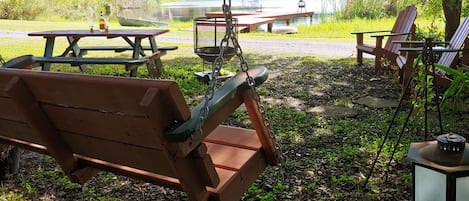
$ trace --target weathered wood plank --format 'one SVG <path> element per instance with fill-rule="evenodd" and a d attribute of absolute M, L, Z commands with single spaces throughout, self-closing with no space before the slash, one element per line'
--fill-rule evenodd
<path fill-rule="evenodd" d="M 195 150 L 191 152 L 191 157 L 195 158 L 194 159 L 195 164 L 195 168 L 199 170 L 205 170 L 203 171 L 199 171 L 200 179 L 199 179 L 205 186 L 216 187 L 219 183 L 220 181 L 215 169 L 213 165 L 213 162 L 210 155 L 208 154 L 207 153 L 207 147 L 205 143 L 201 143 Z"/>
<path fill-rule="evenodd" d="M 37 63 L 65 63 L 73 65 L 90 64 L 115 64 L 136 65 L 142 65 L 149 60 L 145 58 L 138 59 L 118 58 L 93 58 L 85 57 L 87 58 L 81 57 L 35 57 L 34 60 Z"/>
<path fill-rule="evenodd" d="M 174 170 L 169 164 L 170 164 L 169 158 L 164 151 L 156 149 L 152 149 L 118 142 L 114 141 L 106 140 L 68 133 L 62 133 L 64 140 L 69 144 L 72 151 L 76 154 L 102 160 L 119 165 L 122 165 L 165 175 L 169 176 L 176 177 Z"/>
<path fill-rule="evenodd" d="M 10 98 L 0 97 L 0 119 L 6 119 L 16 121 L 24 121 L 24 119 L 23 117 L 16 108 L 16 106 L 15 104 Z M 4 86 L 6 85 L 2 85 L 0 86 Z"/>
<path fill-rule="evenodd" d="M 2 119 L 0 119 L 0 135 L 12 138 L 19 139 L 33 143 L 39 144 L 43 145 L 44 143 L 34 130 L 34 129 L 30 127 L 28 123 L 22 122 L 13 121 Z"/>
<path fill-rule="evenodd" d="M 45 31 L 28 33 L 28 36 L 54 37 L 61 36 L 68 36 L 76 38 L 79 37 L 87 37 L 92 36 L 90 37 L 96 36 L 112 38 L 127 36 L 132 37 L 143 37 L 141 38 L 156 36 L 170 31 L 167 29 L 138 29 L 132 30 L 124 29 L 118 30 L 120 29 L 112 29 L 106 32 L 101 32 L 97 31 L 91 32 L 88 30 L 63 30 Z"/>
<path fill-rule="evenodd" d="M 133 50 L 133 47 L 131 46 L 80 46 L 80 50 L 83 51 L 111 51 L 120 52 L 129 51 Z M 157 49 L 159 51 L 168 51 L 177 50 L 178 48 L 178 46 L 158 46 Z M 142 46 L 142 49 L 145 50 L 152 50 L 151 46 Z"/>
<path fill-rule="evenodd" d="M 63 132 L 68 132 L 100 139 L 113 141 L 145 147 L 151 148 L 162 149 L 161 140 L 156 136 L 161 135 L 162 131 L 154 130 L 152 123 L 158 123 L 156 122 L 150 122 L 148 118 L 144 116 L 135 116 L 116 113 L 109 113 L 100 111 L 67 107 L 62 107 L 55 105 L 44 104 L 43 107 L 46 112 L 57 129 Z"/>
<path fill-rule="evenodd" d="M 243 166 L 237 171 L 232 171 L 225 169 L 221 168 L 217 168 L 217 172 L 220 177 L 220 184 L 215 188 L 208 188 L 211 195 L 215 200 L 232 201 L 237 201 L 247 190 L 251 185 L 259 176 L 265 169 L 267 164 L 264 159 L 261 150 L 259 150 L 245 161 Z"/>
<path fill-rule="evenodd" d="M 121 113 L 132 115 L 145 115 L 145 109 L 137 104 L 146 92 L 147 88 L 152 87 L 160 89 L 163 94 L 161 98 L 169 105 L 165 105 L 166 110 L 178 113 L 190 114 L 189 106 L 175 108 L 173 103 L 180 105 L 181 102 L 185 103 L 184 98 L 177 85 L 174 81 L 160 81 L 136 79 L 131 79 L 120 77 L 102 76 L 98 76 L 61 73 L 28 71 L 13 69 L 0 69 L 2 72 L 0 76 L 0 85 L 5 77 L 16 76 L 21 76 L 34 94 L 35 98 L 40 102 L 59 105 L 70 106 L 83 109 L 100 110 L 108 112 Z"/>
<path fill-rule="evenodd" d="M 211 156 L 214 163 L 216 167 L 222 168 L 235 171 L 241 169 L 244 164 L 246 160 L 254 155 L 256 151 L 244 149 L 217 144 L 209 143 L 205 143 L 207 144 L 208 152 Z"/>
<path fill-rule="evenodd" d="M 15 101 L 16 107 L 23 115 L 25 118 L 38 134 L 40 138 L 46 145 L 49 152 L 58 162 L 64 172 L 68 175 L 72 173 L 78 166 L 77 160 L 73 155 L 70 149 L 63 139 L 51 123 L 47 116 L 41 108 L 28 87 L 21 78 L 14 75 L 4 89 L 7 93 Z"/>
<path fill-rule="evenodd" d="M 245 90 L 242 95 L 248 114 L 252 122 L 257 134 L 259 140 L 265 153 L 267 162 L 271 165 L 275 165 L 279 163 L 279 155 L 274 139 L 275 136 L 271 136 L 272 134 L 268 126 L 265 121 L 263 115 L 260 110 L 259 111 L 260 106 L 256 99 L 257 94 L 251 90 Z"/>
<path fill-rule="evenodd" d="M 220 125 L 204 140 L 207 142 L 224 145 L 236 147 L 245 149 L 256 150 L 260 149 L 262 146 L 257 137 L 255 130 L 233 127 L 231 127 Z"/>

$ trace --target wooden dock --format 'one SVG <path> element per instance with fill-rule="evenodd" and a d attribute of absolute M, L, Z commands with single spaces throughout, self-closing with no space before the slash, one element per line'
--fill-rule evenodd
<path fill-rule="evenodd" d="M 249 32 L 256 31 L 257 27 L 264 24 L 267 24 L 269 33 L 272 31 L 273 22 L 278 21 L 286 21 L 287 27 L 290 23 L 290 20 L 294 18 L 301 17 L 309 17 L 312 24 L 312 17 L 315 12 L 271 12 L 273 13 L 267 12 L 249 12 L 233 11 L 232 16 L 238 18 L 238 27 L 240 27 L 240 31 L 245 32 Z M 206 18 L 207 17 L 219 18 L 223 18 L 224 14 L 221 12 L 209 12 L 205 13 Z"/>

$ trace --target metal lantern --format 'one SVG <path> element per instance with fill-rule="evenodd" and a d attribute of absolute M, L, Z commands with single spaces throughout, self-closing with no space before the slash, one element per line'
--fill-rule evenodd
<path fill-rule="evenodd" d="M 220 50 L 220 45 L 226 46 L 226 44 L 221 44 L 223 38 L 224 38 L 226 30 L 226 23 L 224 18 L 199 17 L 194 20 L 194 53 L 198 55 L 205 62 L 211 63 L 219 56 Z M 234 46 L 231 41 L 228 41 L 228 47 L 225 51 L 224 61 L 229 61 L 236 53 Z M 233 25 L 235 29 L 235 33 L 237 33 L 237 21 L 234 17 L 233 21 Z"/>
<path fill-rule="evenodd" d="M 297 2 L 298 7 L 298 11 L 301 12 L 302 11 L 306 11 L 305 5 L 306 7 L 306 2 L 302 1 L 304 0 L 299 0 L 298 4 Z"/>
<path fill-rule="evenodd" d="M 412 161 L 413 183 L 414 188 L 413 201 L 461 201 L 469 199 L 469 149 L 467 149 L 468 143 L 465 142 L 465 138 L 459 135 L 450 133 L 438 136 L 436 141 L 411 143 L 407 158 Z"/>

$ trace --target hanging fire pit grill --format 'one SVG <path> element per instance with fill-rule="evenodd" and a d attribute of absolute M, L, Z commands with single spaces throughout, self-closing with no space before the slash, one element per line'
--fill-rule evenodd
<path fill-rule="evenodd" d="M 220 44 L 224 36 L 226 29 L 226 23 L 224 18 L 199 17 L 194 20 L 194 53 L 198 55 L 204 62 L 208 63 L 212 63 L 219 56 L 220 50 Z M 233 43 L 232 45 L 230 40 L 228 46 L 223 57 L 225 61 L 229 61 L 236 53 Z M 235 28 L 235 33 L 237 33 L 237 19 L 233 19 L 233 23 Z M 223 44 L 224 46 L 227 44 Z"/>
<path fill-rule="evenodd" d="M 228 41 L 228 45 L 225 43 L 221 44 L 226 32 L 226 23 L 224 18 L 199 17 L 194 20 L 194 53 L 198 55 L 203 61 L 203 65 L 205 69 L 205 64 L 212 64 L 219 57 L 220 51 L 220 44 L 225 48 L 223 58 L 225 62 L 230 61 L 236 54 L 236 50 L 231 40 Z M 211 71 L 204 71 L 202 72 L 197 72 L 194 74 L 203 81 L 208 83 L 212 78 Z M 233 76 L 232 72 L 227 74 L 222 74 L 217 78 L 222 79 L 226 79 Z M 238 32 L 237 19 L 234 18 L 232 22 L 236 33 Z"/>
<path fill-rule="evenodd" d="M 205 61 L 210 63 L 214 62 L 217 57 L 218 57 L 220 52 L 220 48 L 215 46 L 209 47 L 208 46 L 206 47 L 196 48 L 194 51 L 197 55 Z M 225 51 L 224 57 L 223 57 L 225 61 L 229 61 L 236 53 L 235 49 L 232 47 L 228 47 Z"/>

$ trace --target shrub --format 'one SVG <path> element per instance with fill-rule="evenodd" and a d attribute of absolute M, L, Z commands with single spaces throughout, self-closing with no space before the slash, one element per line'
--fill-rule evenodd
<path fill-rule="evenodd" d="M 352 19 L 356 17 L 370 19 L 374 19 L 391 16 L 396 16 L 399 11 L 403 9 L 407 4 L 408 6 L 408 1 L 390 0 L 347 0 L 345 4 L 344 8 L 339 14 L 340 19 Z"/>
<path fill-rule="evenodd" d="M 121 0 L 0 0 L 0 19 L 25 20 L 33 20 L 40 16 L 56 17 L 60 19 L 77 20 L 87 17 L 92 14 L 97 16 L 101 10 L 107 15 L 116 16 L 120 5 L 122 5 L 127 1 Z M 143 2 L 138 5 L 144 5 L 148 0 L 138 0 Z"/>
<path fill-rule="evenodd" d="M 0 1 L 0 19 L 24 20 L 32 20 L 36 18 L 37 16 L 41 14 L 44 9 L 41 5 L 37 0 L 2 0 L 4 1 Z"/>
<path fill-rule="evenodd" d="M 431 38 L 435 41 L 444 41 L 445 39 L 444 31 L 444 27 L 435 22 L 435 20 L 434 20 L 427 26 L 425 26 L 423 27 L 419 25 L 417 25 L 415 33 L 415 37 L 414 40 L 421 41 L 425 39 L 426 38 Z"/>
<path fill-rule="evenodd" d="M 117 5 L 116 0 L 100 0 L 102 1 L 94 0 L 55 0 L 54 6 L 49 7 L 49 13 L 53 13 L 57 15 L 57 17 L 69 20 L 78 20 L 83 19 L 91 15 L 98 16 L 100 11 L 103 11 L 105 15 L 110 15 L 117 12 L 110 10 L 118 7 L 113 5 Z"/>

